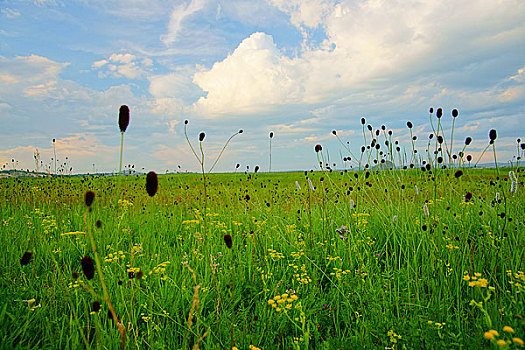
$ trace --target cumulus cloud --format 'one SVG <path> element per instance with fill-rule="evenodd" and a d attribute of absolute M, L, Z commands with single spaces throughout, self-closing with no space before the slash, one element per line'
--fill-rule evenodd
<path fill-rule="evenodd" d="M 428 74 L 467 64 L 473 55 L 492 56 L 504 47 L 516 46 L 517 33 L 525 33 L 525 3 L 515 0 L 511 0 L 495 3 L 491 1 L 439 2 L 394 2 L 377 0 L 361 1 L 330 1 L 326 0 L 296 1 L 271 0 L 275 6 L 290 16 L 292 23 L 302 30 L 308 27 L 321 27 L 327 37 L 320 45 L 303 47 L 297 56 L 288 57 L 274 44 L 272 36 L 264 33 L 255 33 L 243 40 L 235 50 L 223 60 L 215 63 L 210 69 L 197 72 L 193 80 L 206 94 L 193 105 L 196 111 L 204 115 L 245 114 L 264 112 L 279 106 L 294 103 L 312 104 L 331 103 L 363 89 L 372 89 L 389 81 L 409 80 L 420 74 Z M 416 91 L 406 91 L 407 99 Z"/>
<path fill-rule="evenodd" d="M 144 77 L 153 63 L 151 59 L 147 58 L 141 60 L 134 55 L 129 53 L 124 53 L 120 54 L 113 54 L 107 59 L 96 61 L 91 65 L 94 70 L 99 70 L 99 76 L 101 77 L 112 76 L 117 78 L 124 77 L 130 79 L 138 79 Z"/>
<path fill-rule="evenodd" d="M 196 111 L 205 115 L 226 113 L 239 114 L 252 113 L 270 110 L 272 106 L 278 104 L 300 102 L 301 86 L 297 84 L 298 72 L 295 68 L 294 61 L 281 54 L 270 35 L 258 32 L 253 34 L 242 42 L 231 55 L 221 62 L 216 62 L 210 70 L 198 72 L 194 75 L 193 82 L 208 94 L 200 99 L 195 104 Z"/>

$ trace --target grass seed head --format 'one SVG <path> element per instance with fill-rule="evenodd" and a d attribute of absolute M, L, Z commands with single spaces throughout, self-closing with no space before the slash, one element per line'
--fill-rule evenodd
<path fill-rule="evenodd" d="M 452 113 L 453 118 L 456 118 L 458 115 L 458 110 L 456 109 L 454 109 L 453 108 Z"/>
<path fill-rule="evenodd" d="M 408 121 L 407 122 L 407 126 L 410 130 L 413 126 L 412 122 Z"/>
<path fill-rule="evenodd" d="M 87 191 L 85 194 L 85 203 L 87 207 L 90 207 L 94 201 L 95 195 L 93 191 Z"/>
<path fill-rule="evenodd" d="M 270 131 L 269 136 L 270 139 L 273 138 L 274 134 L 275 133 L 271 132 Z"/>
<path fill-rule="evenodd" d="M 225 243 L 228 248 L 231 249 L 232 247 L 233 241 L 232 243 L 232 238 L 230 234 L 225 234 L 223 237 Z"/>
<path fill-rule="evenodd" d="M 26 251 L 28 252 L 25 252 L 20 260 L 20 264 L 23 266 L 28 265 L 30 263 L 32 255 L 32 252 Z"/>
<path fill-rule="evenodd" d="M 119 118 L 118 122 L 119 126 L 121 132 L 125 132 L 129 124 L 130 118 L 130 112 L 128 106 L 124 105 L 122 105 L 119 110 Z"/>
<path fill-rule="evenodd" d="M 153 171 L 151 171 L 147 174 L 146 179 L 146 190 L 149 196 L 152 197 L 155 195 L 158 189 L 158 178 L 157 174 Z"/>
<path fill-rule="evenodd" d="M 439 120 L 442 116 L 442 112 L 443 114 L 442 108 L 438 108 L 436 112 L 436 115 Z"/>
<path fill-rule="evenodd" d="M 203 141 L 205 137 L 205 133 L 203 132 L 202 131 L 199 135 L 199 141 L 201 142 Z"/>
<path fill-rule="evenodd" d="M 94 301 L 92 305 L 92 311 L 97 312 L 101 309 L 101 305 L 98 301 Z"/>
<path fill-rule="evenodd" d="M 322 150 L 322 146 L 319 144 L 318 143 L 315 147 L 315 152 L 317 152 L 317 153 L 321 151 Z"/>
<path fill-rule="evenodd" d="M 491 129 L 489 132 L 489 138 L 491 142 L 494 142 L 495 141 L 497 137 L 497 133 L 495 129 Z"/>
<path fill-rule="evenodd" d="M 95 272 L 95 268 L 93 259 L 89 256 L 85 256 L 85 257 L 81 259 L 81 264 L 83 272 L 86 278 L 89 280 L 93 279 Z"/>

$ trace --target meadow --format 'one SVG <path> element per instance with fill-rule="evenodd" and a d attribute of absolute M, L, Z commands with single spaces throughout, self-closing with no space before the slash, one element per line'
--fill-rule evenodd
<path fill-rule="evenodd" d="M 522 195 L 523 167 L 478 169 L 465 162 L 446 168 L 438 155 L 428 162 L 394 169 L 368 167 L 359 171 L 329 169 L 320 146 L 315 148 L 322 169 L 317 171 L 274 173 L 186 174 L 109 177 L 54 177 L 2 179 L 0 190 L 1 245 L 0 260 L 0 343 L 2 349 L 119 349 L 355 349 L 433 349 L 522 348 L 525 335 L 525 219 L 525 203 Z M 387 151 L 379 164 L 388 164 L 391 155 Z M 380 148 L 372 146 L 369 158 Z"/>

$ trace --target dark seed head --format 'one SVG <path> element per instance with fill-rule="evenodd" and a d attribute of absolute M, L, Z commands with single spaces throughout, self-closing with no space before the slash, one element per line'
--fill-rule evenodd
<path fill-rule="evenodd" d="M 473 195 L 471 194 L 473 193 L 467 192 L 465 195 L 465 202 L 467 202 L 471 200 Z"/>
<path fill-rule="evenodd" d="M 26 252 L 25 252 L 20 260 L 20 264 L 23 266 L 28 265 L 30 263 L 32 255 L 32 252 L 28 252 L 30 251 Z"/>
<path fill-rule="evenodd" d="M 453 118 L 456 118 L 458 115 L 458 110 L 456 109 L 454 109 L 453 108 L 452 113 Z"/>
<path fill-rule="evenodd" d="M 232 238 L 230 234 L 225 234 L 223 237 L 225 243 L 228 248 L 231 249 L 232 247 Z"/>
<path fill-rule="evenodd" d="M 118 122 L 119 126 L 121 132 L 125 132 L 129 124 L 130 118 L 130 112 L 128 106 L 124 105 L 122 105 L 119 110 L 119 118 Z"/>
<path fill-rule="evenodd" d="M 337 134 L 335 129 L 334 131 L 333 129 L 332 134 L 335 135 Z"/>
<path fill-rule="evenodd" d="M 489 138 L 491 142 L 495 141 L 497 137 L 497 133 L 495 129 L 491 129 L 489 132 Z"/>
<path fill-rule="evenodd" d="M 367 127 L 369 131 L 372 131 L 372 127 L 369 123 L 367 126 Z"/>
<path fill-rule="evenodd" d="M 439 144 L 442 144 L 444 140 L 442 136 L 440 134 L 437 138 Z"/>
<path fill-rule="evenodd" d="M 236 169 L 240 167 L 240 164 L 238 162 L 236 165 Z"/>
<path fill-rule="evenodd" d="M 255 166 L 254 171 L 256 174 L 259 170 L 259 166 L 257 166 L 259 165 Z"/>
<path fill-rule="evenodd" d="M 201 142 L 203 141 L 205 137 L 205 133 L 203 132 L 202 131 L 199 135 L 199 141 Z"/>
<path fill-rule="evenodd" d="M 468 154 L 466 158 L 467 160 L 469 163 L 472 159 L 472 156 L 469 154 L 469 156 Z"/>
<path fill-rule="evenodd" d="M 98 301 L 94 301 L 92 305 L 92 311 L 97 312 L 101 309 L 101 306 L 99 302 Z"/>
<path fill-rule="evenodd" d="M 240 134 L 244 133 L 243 132 L 243 129 L 241 129 L 237 132 Z"/>
<path fill-rule="evenodd" d="M 521 143 L 520 146 L 522 150 L 525 150 L 525 143 Z"/>
<path fill-rule="evenodd" d="M 97 220 L 96 222 L 96 226 L 97 228 L 101 228 L 102 227 L 102 223 L 101 220 Z"/>
<path fill-rule="evenodd" d="M 431 115 L 434 111 L 432 107 L 431 108 L 430 106 L 429 112 Z"/>
<path fill-rule="evenodd" d="M 443 114 L 442 108 L 438 108 L 436 112 L 436 114 L 437 118 L 441 118 L 442 116 L 442 112 Z"/>
<path fill-rule="evenodd" d="M 95 269 L 94 262 L 92 258 L 88 256 L 85 256 L 85 257 L 81 259 L 81 263 L 83 272 L 86 278 L 89 280 L 93 279 L 95 273 Z"/>
<path fill-rule="evenodd" d="M 472 138 L 471 137 L 467 137 L 465 140 L 465 145 L 467 145 L 467 146 L 472 142 Z"/>
<path fill-rule="evenodd" d="M 454 176 L 457 178 L 460 178 L 463 174 L 462 170 L 457 170 Z"/>
<path fill-rule="evenodd" d="M 270 139 L 273 138 L 274 134 L 275 133 L 271 132 L 270 131 L 269 136 Z"/>
<path fill-rule="evenodd" d="M 184 123 L 186 126 L 188 124 L 188 120 L 185 120 Z"/>
<path fill-rule="evenodd" d="M 146 179 L 146 190 L 149 196 L 152 197 L 156 194 L 158 187 L 158 178 L 157 174 L 153 171 L 151 171 L 147 174 Z"/>
<path fill-rule="evenodd" d="M 317 153 L 321 151 L 322 150 L 322 146 L 319 144 L 318 143 L 315 147 L 315 152 L 317 152 Z"/>
<path fill-rule="evenodd" d="M 85 202 L 86 206 L 90 207 L 94 201 L 95 195 L 93 191 L 87 191 L 85 194 Z"/>
<path fill-rule="evenodd" d="M 413 126 L 413 125 L 409 120 L 407 123 L 407 127 L 411 129 Z"/>
<path fill-rule="evenodd" d="M 363 126 L 366 122 L 365 118 L 361 118 L 361 123 Z"/>

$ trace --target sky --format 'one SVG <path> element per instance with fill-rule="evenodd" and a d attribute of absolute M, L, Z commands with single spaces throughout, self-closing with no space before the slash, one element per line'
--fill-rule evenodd
<path fill-rule="evenodd" d="M 184 121 L 188 119 L 187 134 L 194 147 L 199 147 L 198 134 L 207 133 L 203 143 L 206 170 L 210 168 L 229 137 L 241 129 L 245 132 L 233 138 L 213 171 L 234 171 L 237 163 L 242 171 L 259 165 L 262 171 L 269 171 L 269 133 L 273 131 L 271 171 L 314 169 L 318 165 L 314 145 L 323 144 L 323 152 L 340 168 L 347 152 L 332 133 L 333 129 L 355 155 L 363 144 L 361 117 L 376 130 L 384 124 L 403 147 L 411 147 L 406 121 L 413 122 L 417 147 L 425 148 L 431 128 L 429 108 L 444 108 L 442 122 L 449 142 L 452 124 L 451 110 L 457 107 L 453 152 L 457 152 L 468 135 L 474 140 L 467 150 L 476 160 L 488 142 L 488 131 L 493 128 L 499 132 L 496 144 L 499 164 L 517 160 L 517 139 L 525 140 L 525 0 L 445 0 L 441 1 L 387 0 L 29 0 L 0 0 L 0 164 L 6 168 L 35 169 L 36 152 L 44 169 L 53 169 L 55 154 L 60 166 L 75 173 L 118 170 L 121 137 L 118 125 L 119 106 L 129 105 L 131 120 L 124 137 L 123 163 L 139 171 L 196 171 L 201 169 L 184 136 Z M 488 151 L 481 162 L 491 162 L 493 155 Z"/>

